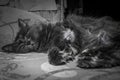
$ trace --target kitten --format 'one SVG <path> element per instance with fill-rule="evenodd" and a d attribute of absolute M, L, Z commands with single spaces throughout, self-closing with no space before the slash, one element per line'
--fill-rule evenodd
<path fill-rule="evenodd" d="M 20 28 L 20 30 L 17 35 L 14 42 L 3 47 L 2 49 L 6 52 L 22 53 L 35 52 L 44 52 L 48 53 L 48 59 L 51 65 L 63 65 L 70 62 L 70 61 L 77 60 L 76 65 L 81 68 L 108 68 L 120 65 L 120 49 L 120 29 L 119 22 L 117 22 L 108 17 L 99 18 L 87 17 L 80 16 L 74 15 L 69 15 L 64 21 L 63 23 L 58 23 L 54 25 L 50 24 L 46 24 L 40 23 L 42 24 L 37 24 L 30 26 L 21 19 L 18 19 L 18 24 Z"/>
<path fill-rule="evenodd" d="M 77 50 L 74 48 L 71 47 L 74 46 L 78 43 L 73 44 L 75 40 L 75 34 L 70 28 L 66 28 L 62 25 L 60 23 L 54 24 L 56 25 L 50 24 L 45 24 L 41 23 L 39 24 L 35 24 L 31 26 L 23 20 L 22 19 L 18 19 L 18 25 L 20 29 L 14 41 L 12 42 L 14 43 L 8 44 L 2 47 L 2 49 L 4 52 L 13 53 L 25 53 L 23 54 L 30 52 L 37 52 L 41 53 L 39 52 L 50 53 L 48 54 L 49 58 L 49 62 L 53 64 L 54 65 L 60 65 L 69 61 L 69 58 L 67 57 L 62 57 L 65 56 L 70 55 L 68 56 L 75 54 L 73 55 L 77 54 Z M 80 48 L 77 46 L 76 46 L 76 47 Z M 74 51 L 71 50 L 75 49 L 74 50 Z M 66 54 L 66 55 L 64 54 L 65 52 Z M 55 55 L 57 56 L 54 56 Z M 59 58 L 60 57 L 62 58 Z"/>

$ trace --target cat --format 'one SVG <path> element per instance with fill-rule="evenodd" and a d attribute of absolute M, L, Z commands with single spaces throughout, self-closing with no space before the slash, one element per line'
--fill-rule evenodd
<path fill-rule="evenodd" d="M 73 52 L 72 50 L 73 50 L 72 46 L 76 46 L 74 47 L 78 48 L 80 47 L 74 45 L 78 45 L 79 42 L 76 42 L 75 44 L 75 32 L 72 32 L 74 31 L 70 29 L 65 27 L 60 23 L 54 24 L 45 24 L 40 22 L 40 24 L 34 24 L 31 26 L 29 26 L 29 24 L 23 20 L 22 19 L 18 19 L 18 25 L 20 30 L 19 31 L 16 36 L 14 41 L 12 42 L 14 43 L 8 44 L 2 47 L 2 50 L 5 52 L 12 53 L 16 53 L 16 54 L 20 53 L 21 55 L 21 53 L 25 54 L 31 52 L 46 53 L 50 53 L 48 54 L 49 58 L 49 62 L 54 65 L 60 65 L 69 61 L 70 60 L 66 58 L 68 57 L 64 57 L 63 59 L 64 53 L 68 54 L 65 56 L 69 55 L 73 55 L 74 52 L 74 55 L 77 54 L 76 48 Z M 61 52 L 61 59 L 57 59 L 60 57 L 59 55 Z M 55 55 L 55 52 L 57 56 L 53 56 Z"/>
<path fill-rule="evenodd" d="M 63 65 L 68 63 L 74 60 L 76 60 L 76 63 L 77 67 L 84 68 L 109 68 L 113 67 L 118 66 L 120 65 L 120 55 L 119 51 L 120 45 L 120 26 L 119 22 L 113 20 L 109 17 L 95 18 L 91 17 L 87 17 L 76 15 L 69 15 L 62 23 L 50 24 L 43 24 L 45 23 L 35 24 L 29 27 L 28 23 L 24 22 L 22 19 L 18 19 L 18 25 L 20 29 L 13 43 L 6 45 L 2 47 L 2 50 L 6 52 L 22 53 L 35 52 L 43 52 L 48 53 L 48 59 L 50 64 L 55 65 Z"/>

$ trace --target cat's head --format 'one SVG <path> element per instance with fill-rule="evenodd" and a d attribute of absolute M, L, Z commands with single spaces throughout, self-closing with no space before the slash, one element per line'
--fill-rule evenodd
<path fill-rule="evenodd" d="M 13 42 L 14 43 L 8 44 L 2 47 L 2 50 L 6 52 L 18 52 L 18 49 L 21 47 L 19 46 L 26 42 L 26 36 L 28 32 L 30 29 L 30 28 L 27 22 L 22 19 L 18 19 L 18 25 L 19 29 L 18 33 L 17 33 L 15 38 Z"/>

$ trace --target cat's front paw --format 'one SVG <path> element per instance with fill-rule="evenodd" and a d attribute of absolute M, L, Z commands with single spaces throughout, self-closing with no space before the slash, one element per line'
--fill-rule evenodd
<path fill-rule="evenodd" d="M 62 53 L 59 53 L 59 49 L 57 48 L 52 48 L 49 52 L 48 57 L 49 63 L 53 65 L 57 65 L 55 66 L 59 65 L 63 65 L 66 64 L 66 63 L 63 57 L 62 58 Z"/>
<path fill-rule="evenodd" d="M 89 63 L 85 61 L 79 60 L 77 63 L 77 67 L 82 68 L 90 68 L 90 64 Z"/>
<path fill-rule="evenodd" d="M 88 69 L 92 69 L 91 68 L 93 69 L 94 68 L 111 68 L 116 66 L 120 66 L 120 63 L 114 59 L 109 58 L 111 59 L 104 59 L 106 58 L 101 59 L 96 56 L 95 57 L 91 57 L 87 58 L 89 57 L 82 59 L 84 58 L 79 58 L 77 62 L 77 67 Z"/>

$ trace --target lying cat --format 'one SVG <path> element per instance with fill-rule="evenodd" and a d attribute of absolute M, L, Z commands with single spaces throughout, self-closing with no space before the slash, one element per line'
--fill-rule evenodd
<path fill-rule="evenodd" d="M 21 19 L 18 19 L 18 24 L 20 28 L 20 31 L 18 32 L 16 37 L 13 43 L 6 45 L 2 47 L 3 51 L 8 52 L 20 53 L 35 52 L 44 52 L 48 53 L 48 57 L 50 64 L 57 65 L 62 65 L 74 60 L 77 60 L 77 66 L 83 68 L 107 68 L 111 67 L 118 66 L 120 65 L 120 55 L 119 51 L 120 45 L 120 28 L 119 23 L 112 20 L 107 17 L 99 18 L 85 17 L 74 15 L 70 15 L 65 19 L 63 23 L 51 24 L 42 24 L 44 23 L 39 24 L 35 24 L 31 26 L 30 26 L 25 22 Z"/>
<path fill-rule="evenodd" d="M 72 32 L 74 31 L 69 28 L 65 28 L 62 24 L 58 23 L 54 25 L 52 24 L 45 24 L 41 23 L 39 24 L 35 24 L 31 26 L 23 20 L 22 19 L 18 19 L 18 25 L 20 29 L 14 41 L 13 42 L 13 43 L 3 46 L 2 49 L 4 52 L 13 53 L 17 53 L 15 54 L 21 53 L 26 54 L 24 53 L 33 52 L 37 52 L 41 53 L 39 52 L 50 53 L 48 54 L 50 63 L 54 65 L 60 65 L 66 62 L 68 59 L 63 60 L 63 57 L 63 56 L 65 52 L 67 57 L 67 55 L 71 55 L 72 58 L 73 52 L 75 56 L 79 50 L 78 48 L 80 48 L 80 45 L 79 45 L 81 41 L 79 40 L 78 39 L 80 38 L 76 39 L 75 41 L 75 33 L 77 32 Z M 56 54 L 53 52 L 56 51 L 58 52 L 54 59 L 53 57 L 55 56 L 52 55 Z M 63 54 L 62 55 L 61 54 L 62 58 L 60 59 L 58 59 L 59 57 L 59 53 Z M 72 47 L 74 47 L 74 51 L 73 49 Z M 76 36 L 77 38 L 77 36 L 79 37 L 79 35 Z M 78 51 L 76 50 L 77 48 L 78 50 Z M 55 58 L 57 59 L 55 60 Z"/>

